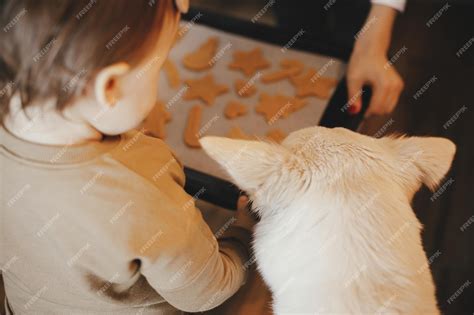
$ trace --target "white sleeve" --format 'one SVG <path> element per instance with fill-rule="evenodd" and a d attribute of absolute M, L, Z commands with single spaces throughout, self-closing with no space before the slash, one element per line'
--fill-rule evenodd
<path fill-rule="evenodd" d="M 372 4 L 378 4 L 388 6 L 393 8 L 401 12 L 403 12 L 405 8 L 406 2 L 406 0 L 371 0 Z"/>

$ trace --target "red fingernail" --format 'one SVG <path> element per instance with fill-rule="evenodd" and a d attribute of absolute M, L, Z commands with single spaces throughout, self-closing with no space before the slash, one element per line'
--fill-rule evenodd
<path fill-rule="evenodd" d="M 350 105 L 348 109 L 348 111 L 351 115 L 355 115 L 356 114 L 360 112 L 358 111 L 360 111 L 358 106 L 352 105 Z"/>

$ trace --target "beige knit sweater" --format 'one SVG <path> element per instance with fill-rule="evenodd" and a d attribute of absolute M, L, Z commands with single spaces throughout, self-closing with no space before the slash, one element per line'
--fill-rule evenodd
<path fill-rule="evenodd" d="M 181 314 L 180 310 L 195 312 L 210 309 L 220 304 L 236 292 L 245 280 L 246 272 L 243 266 L 248 259 L 249 231 L 234 226 L 229 228 L 218 243 L 194 203 L 194 199 L 183 191 L 184 177 L 182 166 L 164 142 L 136 132 L 94 143 L 62 147 L 38 145 L 18 139 L 0 126 L 1 207 L 0 212 L 0 260 L 9 304 L 14 314 Z"/>

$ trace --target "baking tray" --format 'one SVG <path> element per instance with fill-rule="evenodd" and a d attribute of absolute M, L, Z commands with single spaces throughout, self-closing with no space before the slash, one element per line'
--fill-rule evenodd
<path fill-rule="evenodd" d="M 370 90 L 363 92 L 363 110 L 357 115 L 353 116 L 340 109 L 348 102 L 345 75 L 345 62 L 350 54 L 351 47 L 341 47 L 334 43 L 319 40 L 313 36 L 309 39 L 303 35 L 292 41 L 296 34 L 290 34 L 284 30 L 203 11 L 191 10 L 182 23 L 189 32 L 176 44 L 169 57 L 178 67 L 182 79 L 190 79 L 202 77 L 207 72 L 195 72 L 185 69 L 180 61 L 187 52 L 195 51 L 208 37 L 217 36 L 220 42 L 218 50 L 220 55 L 211 72 L 219 83 L 227 84 L 231 92 L 218 98 L 213 106 L 204 105 L 202 125 L 208 124 L 205 135 L 225 136 L 232 126 L 238 126 L 246 133 L 263 137 L 265 131 L 275 128 L 281 129 L 287 133 L 307 126 L 318 125 L 329 127 L 339 126 L 354 130 L 358 128 L 370 98 Z M 272 126 L 266 126 L 263 116 L 256 114 L 253 108 L 257 103 L 260 91 L 272 94 L 283 91 L 283 94 L 292 95 L 292 86 L 286 81 L 270 84 L 257 83 L 258 94 L 250 98 L 239 98 L 233 88 L 233 82 L 237 79 L 250 79 L 238 72 L 229 70 L 227 66 L 232 59 L 233 50 L 249 50 L 255 47 L 261 47 L 265 56 L 272 64 L 272 68 L 264 70 L 278 69 L 279 60 L 291 58 L 301 60 L 308 67 L 321 68 L 330 63 L 323 76 L 338 78 L 339 82 L 329 101 L 308 97 L 309 105 L 285 119 L 280 119 Z M 185 190 L 191 195 L 203 200 L 228 209 L 235 209 L 236 201 L 240 193 L 239 189 L 228 181 L 228 175 L 200 149 L 188 148 L 183 141 L 183 132 L 187 117 L 188 109 L 200 101 L 185 101 L 179 96 L 181 88 L 171 89 L 164 74 L 160 81 L 159 99 L 167 105 L 174 118 L 167 126 L 167 142 L 185 164 L 186 183 Z M 233 120 L 227 120 L 222 113 L 228 100 L 237 100 L 249 105 L 249 115 Z"/>

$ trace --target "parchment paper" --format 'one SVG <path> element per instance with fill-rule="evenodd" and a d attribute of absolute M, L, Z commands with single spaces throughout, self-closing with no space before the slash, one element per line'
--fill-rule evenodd
<path fill-rule="evenodd" d="M 286 118 L 280 118 L 270 126 L 266 122 L 263 116 L 255 112 L 255 106 L 258 102 L 259 94 L 265 92 L 272 95 L 279 93 L 294 97 L 294 88 L 288 80 L 267 84 L 262 83 L 258 78 L 255 82 L 257 93 L 251 97 L 243 98 L 238 95 L 234 88 L 234 82 L 238 79 L 249 80 L 253 77 L 247 77 L 241 72 L 228 69 L 228 65 L 233 59 L 233 52 L 237 50 L 249 50 L 260 46 L 266 59 L 272 63 L 272 67 L 262 71 L 264 73 L 280 69 L 279 64 L 281 60 L 290 58 L 302 61 L 306 67 L 313 67 L 317 69 L 325 68 L 323 76 L 340 79 L 345 71 L 345 64 L 338 60 L 323 56 L 294 50 L 257 41 L 200 25 L 183 23 L 189 31 L 173 48 L 169 57 L 177 66 L 182 80 L 199 78 L 205 75 L 208 71 L 195 72 L 186 69 L 182 64 L 182 59 L 187 53 L 196 51 L 210 36 L 218 36 L 219 44 L 215 58 L 216 62 L 210 70 L 218 83 L 228 85 L 230 92 L 218 97 L 214 105 L 208 106 L 199 100 L 191 101 L 185 101 L 181 98 L 185 89 L 185 84 L 176 89 L 172 89 L 164 73 L 162 73 L 160 78 L 158 99 L 165 103 L 172 114 L 172 120 L 166 127 L 167 136 L 165 140 L 183 162 L 187 166 L 225 179 L 229 179 L 226 173 L 200 149 L 189 148 L 183 141 L 183 134 L 186 123 L 188 111 L 194 104 L 203 104 L 203 110 L 201 126 L 207 126 L 205 135 L 226 136 L 233 125 L 239 126 L 246 134 L 264 137 L 267 131 L 277 128 L 287 133 L 306 127 L 318 124 L 327 104 L 328 100 L 323 100 L 313 97 L 307 98 L 308 105 L 299 111 L 292 114 Z M 247 105 L 249 110 L 246 115 L 229 121 L 224 115 L 224 108 L 229 100 L 237 100 Z"/>

